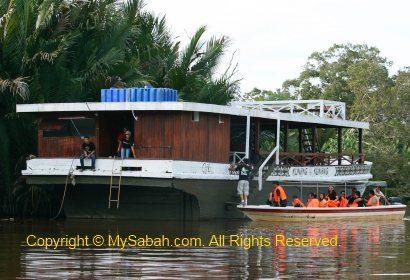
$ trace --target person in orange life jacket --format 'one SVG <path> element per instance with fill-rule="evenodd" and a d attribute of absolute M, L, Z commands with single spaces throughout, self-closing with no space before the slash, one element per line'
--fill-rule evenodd
<path fill-rule="evenodd" d="M 375 193 L 373 190 L 369 190 L 369 198 L 367 202 L 366 206 L 370 207 L 371 206 L 380 206 L 379 199 L 379 198 Z"/>
<path fill-rule="evenodd" d="M 348 205 L 348 207 L 364 207 L 364 200 L 362 199 L 359 191 L 356 191 L 353 195 L 349 200 Z"/>
<path fill-rule="evenodd" d="M 307 208 L 318 208 L 319 206 L 319 200 L 317 199 L 317 195 L 313 193 L 309 193 L 309 198 L 307 206 Z"/>
<path fill-rule="evenodd" d="M 299 196 L 295 195 L 291 198 L 293 198 L 293 206 L 296 207 L 305 207 L 305 206 L 298 197 Z"/>
<path fill-rule="evenodd" d="M 338 207 L 338 201 L 337 203 L 338 197 L 335 191 L 333 186 L 330 185 L 328 188 L 328 192 L 327 193 L 328 197 L 328 201 L 327 206 L 330 207 Z"/>
<path fill-rule="evenodd" d="M 131 151 L 134 158 L 136 156 L 134 148 L 134 142 L 131 137 L 131 133 L 130 131 L 126 131 L 125 136 L 119 143 L 117 149 L 118 153 L 120 153 L 121 157 L 124 158 L 129 158 L 131 153 Z"/>
<path fill-rule="evenodd" d="M 287 197 L 285 192 L 282 186 L 280 186 L 279 182 L 275 181 L 274 183 L 273 181 L 274 189 L 269 199 L 273 206 L 278 207 L 278 206 L 282 207 L 286 207 L 287 205 Z"/>
<path fill-rule="evenodd" d="M 325 196 L 322 192 L 319 196 L 319 207 L 323 208 L 327 207 L 328 201 L 326 196 L 325 198 Z"/>
<path fill-rule="evenodd" d="M 345 191 L 341 191 L 341 192 L 338 202 L 338 207 L 347 207 L 348 201 L 345 197 Z"/>
<path fill-rule="evenodd" d="M 249 164 L 249 160 L 250 159 L 246 158 L 243 160 L 243 164 L 239 164 L 239 165 L 235 167 L 235 171 L 239 171 L 239 179 L 237 187 L 237 191 L 239 196 L 240 196 L 242 206 L 246 206 L 247 205 L 247 201 L 249 194 L 249 176 L 252 170 L 251 166 Z"/>

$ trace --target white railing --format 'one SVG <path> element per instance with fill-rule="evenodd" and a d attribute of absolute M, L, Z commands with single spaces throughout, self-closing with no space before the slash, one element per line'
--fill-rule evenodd
<path fill-rule="evenodd" d="M 339 119 L 345 120 L 346 116 L 346 107 L 344 102 L 331 101 L 325 100 L 288 100 L 284 101 L 265 101 L 243 102 L 235 102 L 230 105 L 232 106 L 239 107 L 244 109 L 261 110 L 268 111 L 276 113 L 289 113 L 291 114 L 313 116 L 322 118 Z"/>
<path fill-rule="evenodd" d="M 237 164 L 244 163 L 244 159 L 246 158 L 246 152 L 243 152 L 233 151 L 229 153 L 232 158 L 232 163 L 236 165 Z"/>
<path fill-rule="evenodd" d="M 279 146 L 276 146 L 271 152 L 265 160 L 260 166 L 258 172 L 258 179 L 259 191 L 263 190 L 262 189 L 263 179 L 263 169 L 266 165 L 273 155 L 279 151 Z M 276 164 L 280 164 L 279 163 L 278 153 L 276 159 Z"/>

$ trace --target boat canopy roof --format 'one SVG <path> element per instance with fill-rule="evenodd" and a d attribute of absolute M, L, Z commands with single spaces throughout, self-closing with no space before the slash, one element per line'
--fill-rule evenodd
<path fill-rule="evenodd" d="M 57 112 L 95 112 L 118 111 L 150 111 L 183 111 L 200 112 L 231 115 L 234 116 L 247 116 L 265 119 L 286 121 L 298 123 L 313 123 L 324 126 L 337 127 L 343 127 L 369 129 L 369 124 L 365 122 L 350 121 L 345 119 L 345 104 L 340 102 L 321 100 L 293 100 L 291 101 L 271 101 L 257 102 L 235 103 L 228 105 L 220 105 L 186 102 L 93 102 L 71 103 L 52 103 L 30 104 L 17 104 L 16 109 L 17 113 L 34 113 Z"/>

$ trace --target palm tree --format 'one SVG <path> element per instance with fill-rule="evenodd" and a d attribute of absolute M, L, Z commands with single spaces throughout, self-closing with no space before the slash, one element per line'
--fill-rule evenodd
<path fill-rule="evenodd" d="M 174 40 L 167 26 L 165 17 L 158 17 L 151 13 L 143 10 L 144 4 L 142 0 L 129 0 L 125 2 L 117 0 L 95 0 L 91 1 L 73 0 L 2 0 L 0 4 L 0 135 L 2 139 L 0 143 L 0 157 L 8 160 L 0 161 L 0 200 L 0 204 L 12 208 L 12 182 L 18 178 L 25 156 L 36 151 L 36 124 L 32 117 L 15 115 L 15 105 L 18 101 L 31 103 L 54 102 L 98 101 L 100 89 L 110 87 L 139 86 L 149 84 L 160 87 L 170 87 L 180 90 L 181 96 L 184 100 L 210 103 L 225 104 L 231 100 L 233 95 L 238 89 L 238 80 L 234 79 L 236 68 L 226 70 L 222 75 L 217 75 L 218 65 L 227 48 L 229 41 L 226 37 L 212 38 L 205 43 L 200 40 L 206 29 L 202 27 L 198 30 L 187 47 L 180 52 L 180 43 Z M 19 197 L 25 197 L 23 190 L 34 192 L 32 188 L 19 185 Z M 36 199 L 44 199 L 45 195 L 39 195 Z"/>
<path fill-rule="evenodd" d="M 229 44 L 229 40 L 225 35 L 218 38 L 213 37 L 206 42 L 200 40 L 206 31 L 206 26 L 201 26 L 195 33 L 187 47 L 179 53 L 174 65 L 167 75 L 165 79 L 168 86 L 179 90 L 181 98 L 188 101 L 219 104 L 225 104 L 232 100 L 234 96 L 239 90 L 239 79 L 235 79 L 236 71 L 236 66 L 232 69 L 231 64 L 222 75 L 217 76 L 217 70 Z"/>

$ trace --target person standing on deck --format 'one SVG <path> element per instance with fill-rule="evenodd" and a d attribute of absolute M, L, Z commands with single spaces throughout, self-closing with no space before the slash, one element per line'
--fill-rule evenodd
<path fill-rule="evenodd" d="M 120 154 L 122 158 L 130 158 L 131 153 L 131 151 L 134 158 L 135 156 L 134 143 L 132 139 L 131 138 L 131 132 L 126 130 L 125 137 L 119 142 L 117 150 L 119 154 Z"/>
<path fill-rule="evenodd" d="M 241 204 L 242 206 L 246 206 L 247 205 L 247 201 L 249 194 L 249 177 L 251 170 L 252 170 L 250 165 L 249 164 L 249 159 L 245 158 L 243 161 L 243 164 L 239 164 L 234 170 L 239 171 L 239 179 L 237 187 L 237 191 L 239 196 L 241 200 Z"/>
<path fill-rule="evenodd" d="M 83 172 L 84 170 L 84 159 L 86 158 L 91 159 L 92 165 L 91 163 L 91 167 L 92 171 L 95 171 L 95 166 L 96 158 L 95 151 L 96 151 L 94 143 L 89 140 L 89 136 L 84 136 L 84 141 L 81 147 L 82 153 L 80 156 L 80 161 L 81 167 L 80 172 Z"/>
<path fill-rule="evenodd" d="M 124 127 L 122 132 L 118 135 L 117 140 L 118 145 L 120 145 L 122 140 L 125 138 L 126 134 L 126 132 L 129 130 L 125 127 Z M 120 151 L 118 151 L 118 155 L 120 158 L 121 154 Z"/>
<path fill-rule="evenodd" d="M 285 192 L 282 186 L 280 186 L 279 182 L 276 181 L 272 184 L 274 185 L 274 189 L 272 193 L 271 201 L 273 204 L 273 206 L 278 207 L 278 206 L 282 207 L 286 207 L 287 205 L 287 197 Z"/>

